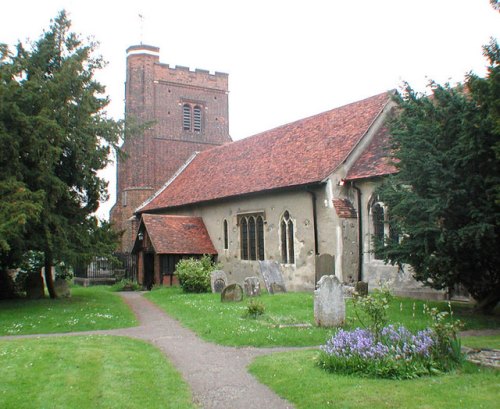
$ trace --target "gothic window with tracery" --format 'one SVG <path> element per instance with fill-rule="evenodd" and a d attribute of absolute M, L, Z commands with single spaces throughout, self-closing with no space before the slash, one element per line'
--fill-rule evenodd
<path fill-rule="evenodd" d="M 281 219 L 280 224 L 281 245 L 282 263 L 287 264 L 295 264 L 294 245 L 294 224 L 292 220 L 288 211 L 285 211 Z"/>
<path fill-rule="evenodd" d="M 265 256 L 264 239 L 264 219 L 262 215 L 258 214 L 254 214 L 252 215 L 243 215 L 239 216 L 240 236 L 241 252 L 240 252 L 242 260 L 264 260 Z"/>

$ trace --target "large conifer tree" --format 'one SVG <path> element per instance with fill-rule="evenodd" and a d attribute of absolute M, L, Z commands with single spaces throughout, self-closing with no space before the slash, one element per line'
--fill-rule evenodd
<path fill-rule="evenodd" d="M 1 182 L 22 199 L 25 211 L 21 216 L 22 228 L 16 236 L 16 249 L 43 251 L 45 262 L 46 280 L 51 298 L 55 296 L 51 275 L 47 274 L 56 261 L 71 263 L 105 245 L 108 252 L 114 238 L 108 226 L 99 226 L 97 220 L 92 214 L 97 210 L 100 200 L 106 196 L 106 182 L 96 174 L 107 165 L 110 148 L 116 147 L 122 130 L 120 123 L 108 118 L 104 110 L 109 101 L 104 94 L 104 87 L 95 80 L 94 72 L 103 67 L 103 60 L 95 55 L 96 43 L 82 40 L 70 30 L 71 23 L 63 10 L 54 20 L 49 28 L 28 50 L 19 42 L 15 54 L 8 54 L 4 45 L 0 67 L 0 140 L 3 151 L 0 166 L 5 173 L 0 176 Z M 3 247 L 5 264 L 14 249 L 6 242 Z"/>
<path fill-rule="evenodd" d="M 379 191 L 382 200 L 387 204 L 390 223 L 400 231 L 400 242 L 388 241 L 380 248 L 388 262 L 412 265 L 416 279 L 434 288 L 451 288 L 456 284 L 462 284 L 478 302 L 478 308 L 486 312 L 491 311 L 500 299 L 500 203 L 498 196 L 500 181 L 499 149 L 500 133 L 500 97 L 499 52 L 497 43 L 493 41 L 484 51 L 491 63 L 486 78 L 469 75 L 464 85 L 453 87 L 431 83 L 432 95 L 426 96 L 416 93 L 408 86 L 402 94 L 396 97 L 399 109 L 391 125 L 394 161 L 399 173 L 388 178 Z"/>

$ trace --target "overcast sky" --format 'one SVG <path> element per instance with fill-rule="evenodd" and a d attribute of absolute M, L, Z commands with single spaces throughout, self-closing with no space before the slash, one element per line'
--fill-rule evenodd
<path fill-rule="evenodd" d="M 468 70 L 484 75 L 486 62 L 481 49 L 493 37 L 500 39 L 500 13 L 494 11 L 487 0 L 256 0 L 249 1 L 223 0 L 156 1 L 29 0 L 21 3 L 11 1 L 1 4 L 0 42 L 15 44 L 18 40 L 37 39 L 60 9 L 66 9 L 73 23 L 73 30 L 85 36 L 92 36 L 101 43 L 99 51 L 110 64 L 98 75 L 112 101 L 107 113 L 116 118 L 122 118 L 124 109 L 125 51 L 128 46 L 143 43 L 160 47 L 160 62 L 229 73 L 229 115 L 230 133 L 233 139 L 238 139 L 400 86 L 403 81 L 408 81 L 416 90 L 424 91 L 429 78 L 441 83 L 461 81 Z M 99 214 L 105 217 L 114 201 L 115 175 L 113 170 L 105 173 L 110 182 L 111 201 L 103 206 Z M 139 13 L 144 17 L 142 25 Z"/>

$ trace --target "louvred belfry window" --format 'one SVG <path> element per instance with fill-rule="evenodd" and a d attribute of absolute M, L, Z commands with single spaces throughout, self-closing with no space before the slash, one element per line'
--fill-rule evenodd
<path fill-rule="evenodd" d="M 200 106 L 195 106 L 193 110 L 194 125 L 193 127 L 194 131 L 199 132 L 201 132 L 202 128 L 202 111 Z"/>
<path fill-rule="evenodd" d="M 192 120 L 191 111 L 191 106 L 188 104 L 184 104 L 183 107 L 183 129 L 188 131 L 191 130 L 191 124 Z"/>

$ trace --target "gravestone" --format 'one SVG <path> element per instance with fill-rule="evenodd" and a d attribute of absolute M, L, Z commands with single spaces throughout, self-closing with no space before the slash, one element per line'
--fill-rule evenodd
<path fill-rule="evenodd" d="M 327 275 L 335 275 L 335 257 L 327 253 L 323 253 L 315 256 L 315 270 L 316 284 L 320 280 L 322 276 Z"/>
<path fill-rule="evenodd" d="M 236 284 L 231 284 L 227 286 L 222 290 L 221 297 L 221 301 L 224 302 L 239 302 L 243 300 L 243 291 L 242 287 L 238 284 L 234 283 Z"/>
<path fill-rule="evenodd" d="M 345 321 L 345 302 L 343 292 L 343 286 L 336 276 L 331 275 L 329 276 L 323 276 L 319 281 L 317 290 L 314 291 L 314 317 L 317 325 L 323 327 L 334 327 L 342 325 Z"/>
<path fill-rule="evenodd" d="M 57 278 L 54 282 L 54 289 L 57 297 L 60 298 L 67 298 L 71 297 L 71 294 L 69 284 L 65 279 Z"/>
<path fill-rule="evenodd" d="M 272 286 L 273 282 L 281 287 L 284 290 L 280 292 L 286 292 L 286 288 L 284 283 L 282 274 L 280 269 L 280 265 L 278 262 L 269 260 L 259 261 L 261 271 L 267 291 L 271 294 L 274 294 Z"/>
<path fill-rule="evenodd" d="M 44 284 L 42 276 L 38 273 L 29 273 L 26 279 L 25 285 L 26 287 L 26 297 L 29 299 L 39 299 L 44 297 Z"/>
<path fill-rule="evenodd" d="M 368 294 L 368 284 L 367 282 L 359 281 L 355 283 L 355 293 L 359 296 L 367 296 Z"/>
<path fill-rule="evenodd" d="M 226 273 L 224 271 L 220 270 L 216 270 L 212 272 L 211 273 L 211 285 L 212 293 L 221 293 L 223 289 L 227 286 L 227 282 L 228 282 Z"/>
<path fill-rule="evenodd" d="M 282 293 L 286 293 L 286 290 L 284 286 L 280 284 L 274 282 L 270 284 L 272 285 L 271 286 L 272 294 Z"/>
<path fill-rule="evenodd" d="M 258 277 L 246 277 L 244 281 L 244 287 L 245 295 L 249 297 L 261 296 L 260 295 L 260 281 Z"/>

